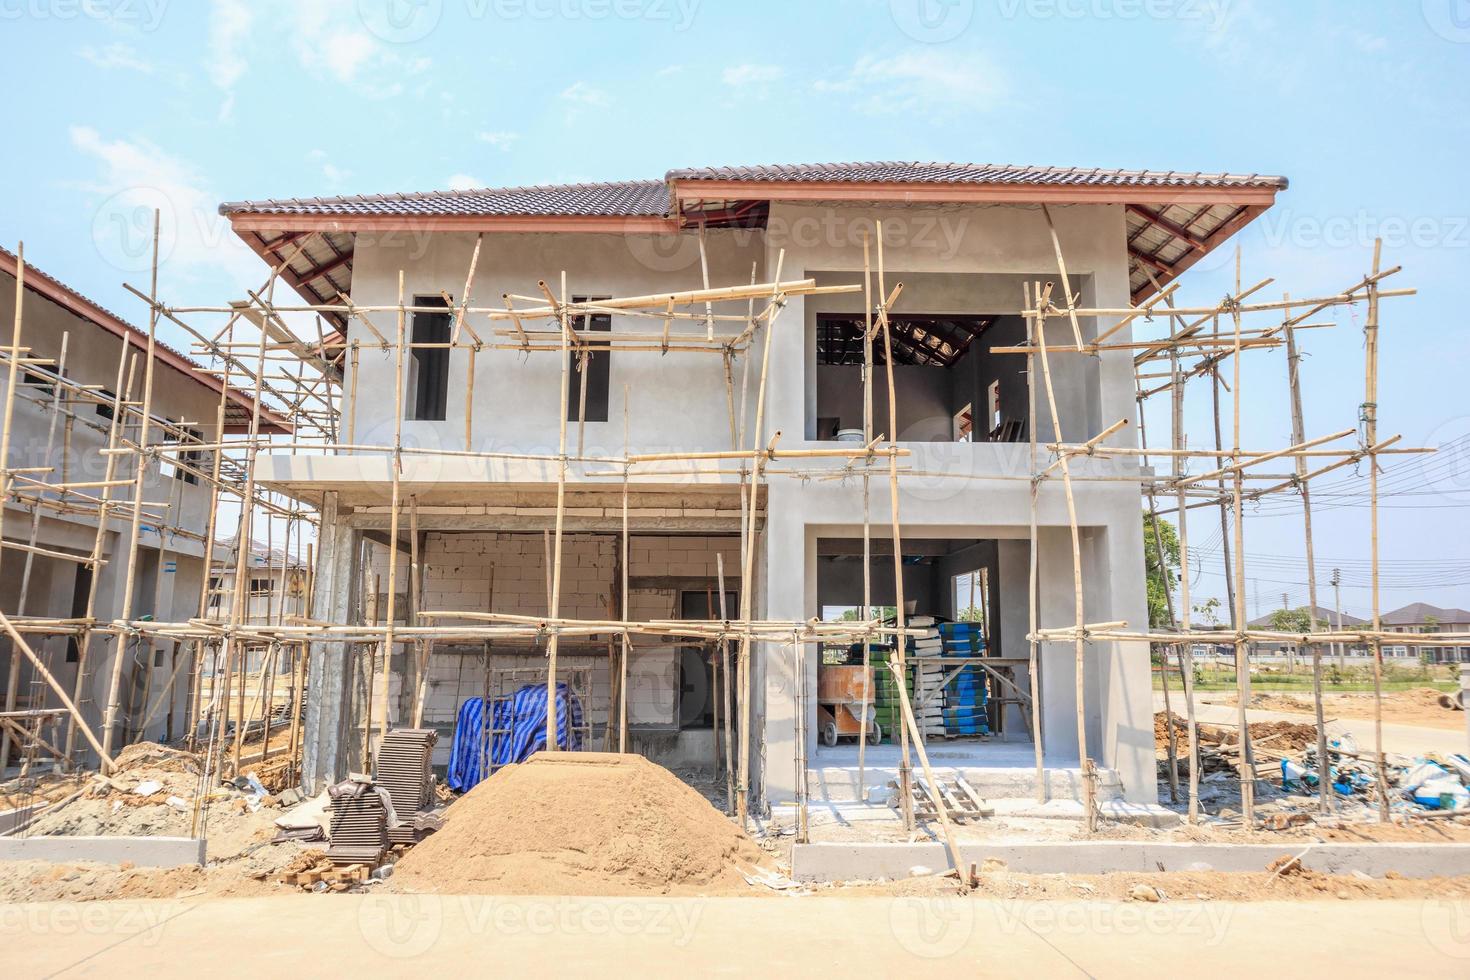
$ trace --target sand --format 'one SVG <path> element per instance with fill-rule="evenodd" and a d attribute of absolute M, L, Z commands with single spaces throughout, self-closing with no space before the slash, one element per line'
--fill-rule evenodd
<path fill-rule="evenodd" d="M 767 863 L 767 855 L 732 822 L 671 773 L 639 756 L 596 753 L 540 753 L 526 763 L 501 770 L 448 807 L 444 828 L 418 845 L 397 864 L 391 883 L 395 890 L 448 893 L 603 895 L 749 894 L 753 891 L 742 872 Z"/>

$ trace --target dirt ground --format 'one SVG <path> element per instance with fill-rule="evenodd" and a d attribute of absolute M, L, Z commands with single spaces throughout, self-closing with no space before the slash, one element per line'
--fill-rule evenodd
<path fill-rule="evenodd" d="M 1415 688 L 1406 690 L 1385 692 L 1383 699 L 1383 718 L 1387 722 L 1463 731 L 1466 726 L 1465 712 L 1442 707 L 1438 701 L 1442 692 L 1429 688 Z M 1325 692 L 1322 700 L 1327 719 L 1373 720 L 1374 700 L 1371 692 Z M 1314 715 L 1314 709 L 1310 694 L 1253 694 L 1250 707 L 1257 709 Z M 1212 703 L 1234 705 L 1239 703 L 1238 697 L 1227 695 L 1215 696 L 1205 695 L 1201 698 Z"/>

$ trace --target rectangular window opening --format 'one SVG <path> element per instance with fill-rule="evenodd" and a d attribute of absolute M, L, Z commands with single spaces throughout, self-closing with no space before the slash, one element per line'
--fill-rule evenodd
<path fill-rule="evenodd" d="M 446 419 L 450 351 L 448 347 L 415 347 L 412 351 L 406 419 L 418 421 L 442 421 Z M 411 344 L 449 344 L 452 319 L 443 296 L 414 296 L 414 305 L 422 307 L 445 307 L 445 313 L 429 313 L 417 312 L 412 315 Z"/>
<path fill-rule="evenodd" d="M 573 350 L 569 352 L 571 377 L 568 392 L 567 421 L 608 422 L 610 377 L 610 352 L 606 350 L 589 351 L 582 353 Z M 611 332 L 611 314 L 585 314 L 572 319 L 572 327 L 581 338 L 590 332 Z M 574 297 L 573 302 L 596 302 L 598 298 Z M 583 401 L 584 365 L 585 369 L 585 407 Z"/>

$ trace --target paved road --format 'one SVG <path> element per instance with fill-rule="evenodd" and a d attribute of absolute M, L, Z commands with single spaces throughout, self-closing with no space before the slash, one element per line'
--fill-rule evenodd
<path fill-rule="evenodd" d="M 775 975 L 840 977 L 908 974 L 1136 977 L 1234 974 L 1351 977 L 1470 975 L 1470 905 L 1432 902 L 1198 903 L 1010 902 L 973 899 L 804 898 L 716 899 L 611 899 L 302 895 L 269 898 L 0 906 L 0 963 L 7 978 L 59 975 L 163 978 L 177 976 L 465 976 L 490 972 L 497 976 L 747 976 L 755 969 L 781 969 Z"/>
<path fill-rule="evenodd" d="M 1470 740 L 1465 731 L 1384 722 L 1384 748 L 1386 752 L 1413 755 L 1429 752 L 1448 753 L 1452 752 L 1465 753 Z M 1363 751 L 1372 751 L 1374 726 L 1371 719 L 1335 719 L 1328 711 L 1328 733 L 1334 736 L 1351 733 Z M 1207 703 L 1210 697 L 1229 697 L 1211 693 L 1197 695 L 1196 716 L 1198 721 L 1214 724 L 1236 725 L 1236 709 L 1233 705 Z M 1248 720 L 1252 722 L 1284 720 L 1299 723 L 1312 723 L 1312 715 L 1253 709 L 1247 709 Z M 1183 717 L 1185 712 L 1182 696 L 1176 691 L 1171 691 L 1175 713 Z M 1154 693 L 1154 711 L 1163 711 L 1162 692 Z"/>

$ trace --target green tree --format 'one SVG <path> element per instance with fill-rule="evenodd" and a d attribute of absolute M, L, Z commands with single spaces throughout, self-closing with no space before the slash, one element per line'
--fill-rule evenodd
<path fill-rule="evenodd" d="M 1312 619 L 1311 610 L 1307 607 L 1300 607 L 1295 609 L 1278 609 L 1271 613 L 1269 619 L 1269 627 L 1275 631 L 1291 633 L 1306 633 L 1311 631 L 1312 625 Z"/>
<path fill-rule="evenodd" d="M 1169 614 L 1168 590 L 1176 580 L 1180 562 L 1179 542 L 1173 525 L 1145 512 L 1143 516 L 1144 549 L 1146 560 L 1147 589 L 1150 627 L 1173 627 Z"/>
<path fill-rule="evenodd" d="M 1214 596 L 1203 602 L 1195 604 L 1192 609 L 1209 627 L 1213 628 L 1219 625 L 1218 613 L 1221 606 L 1220 600 Z"/>

